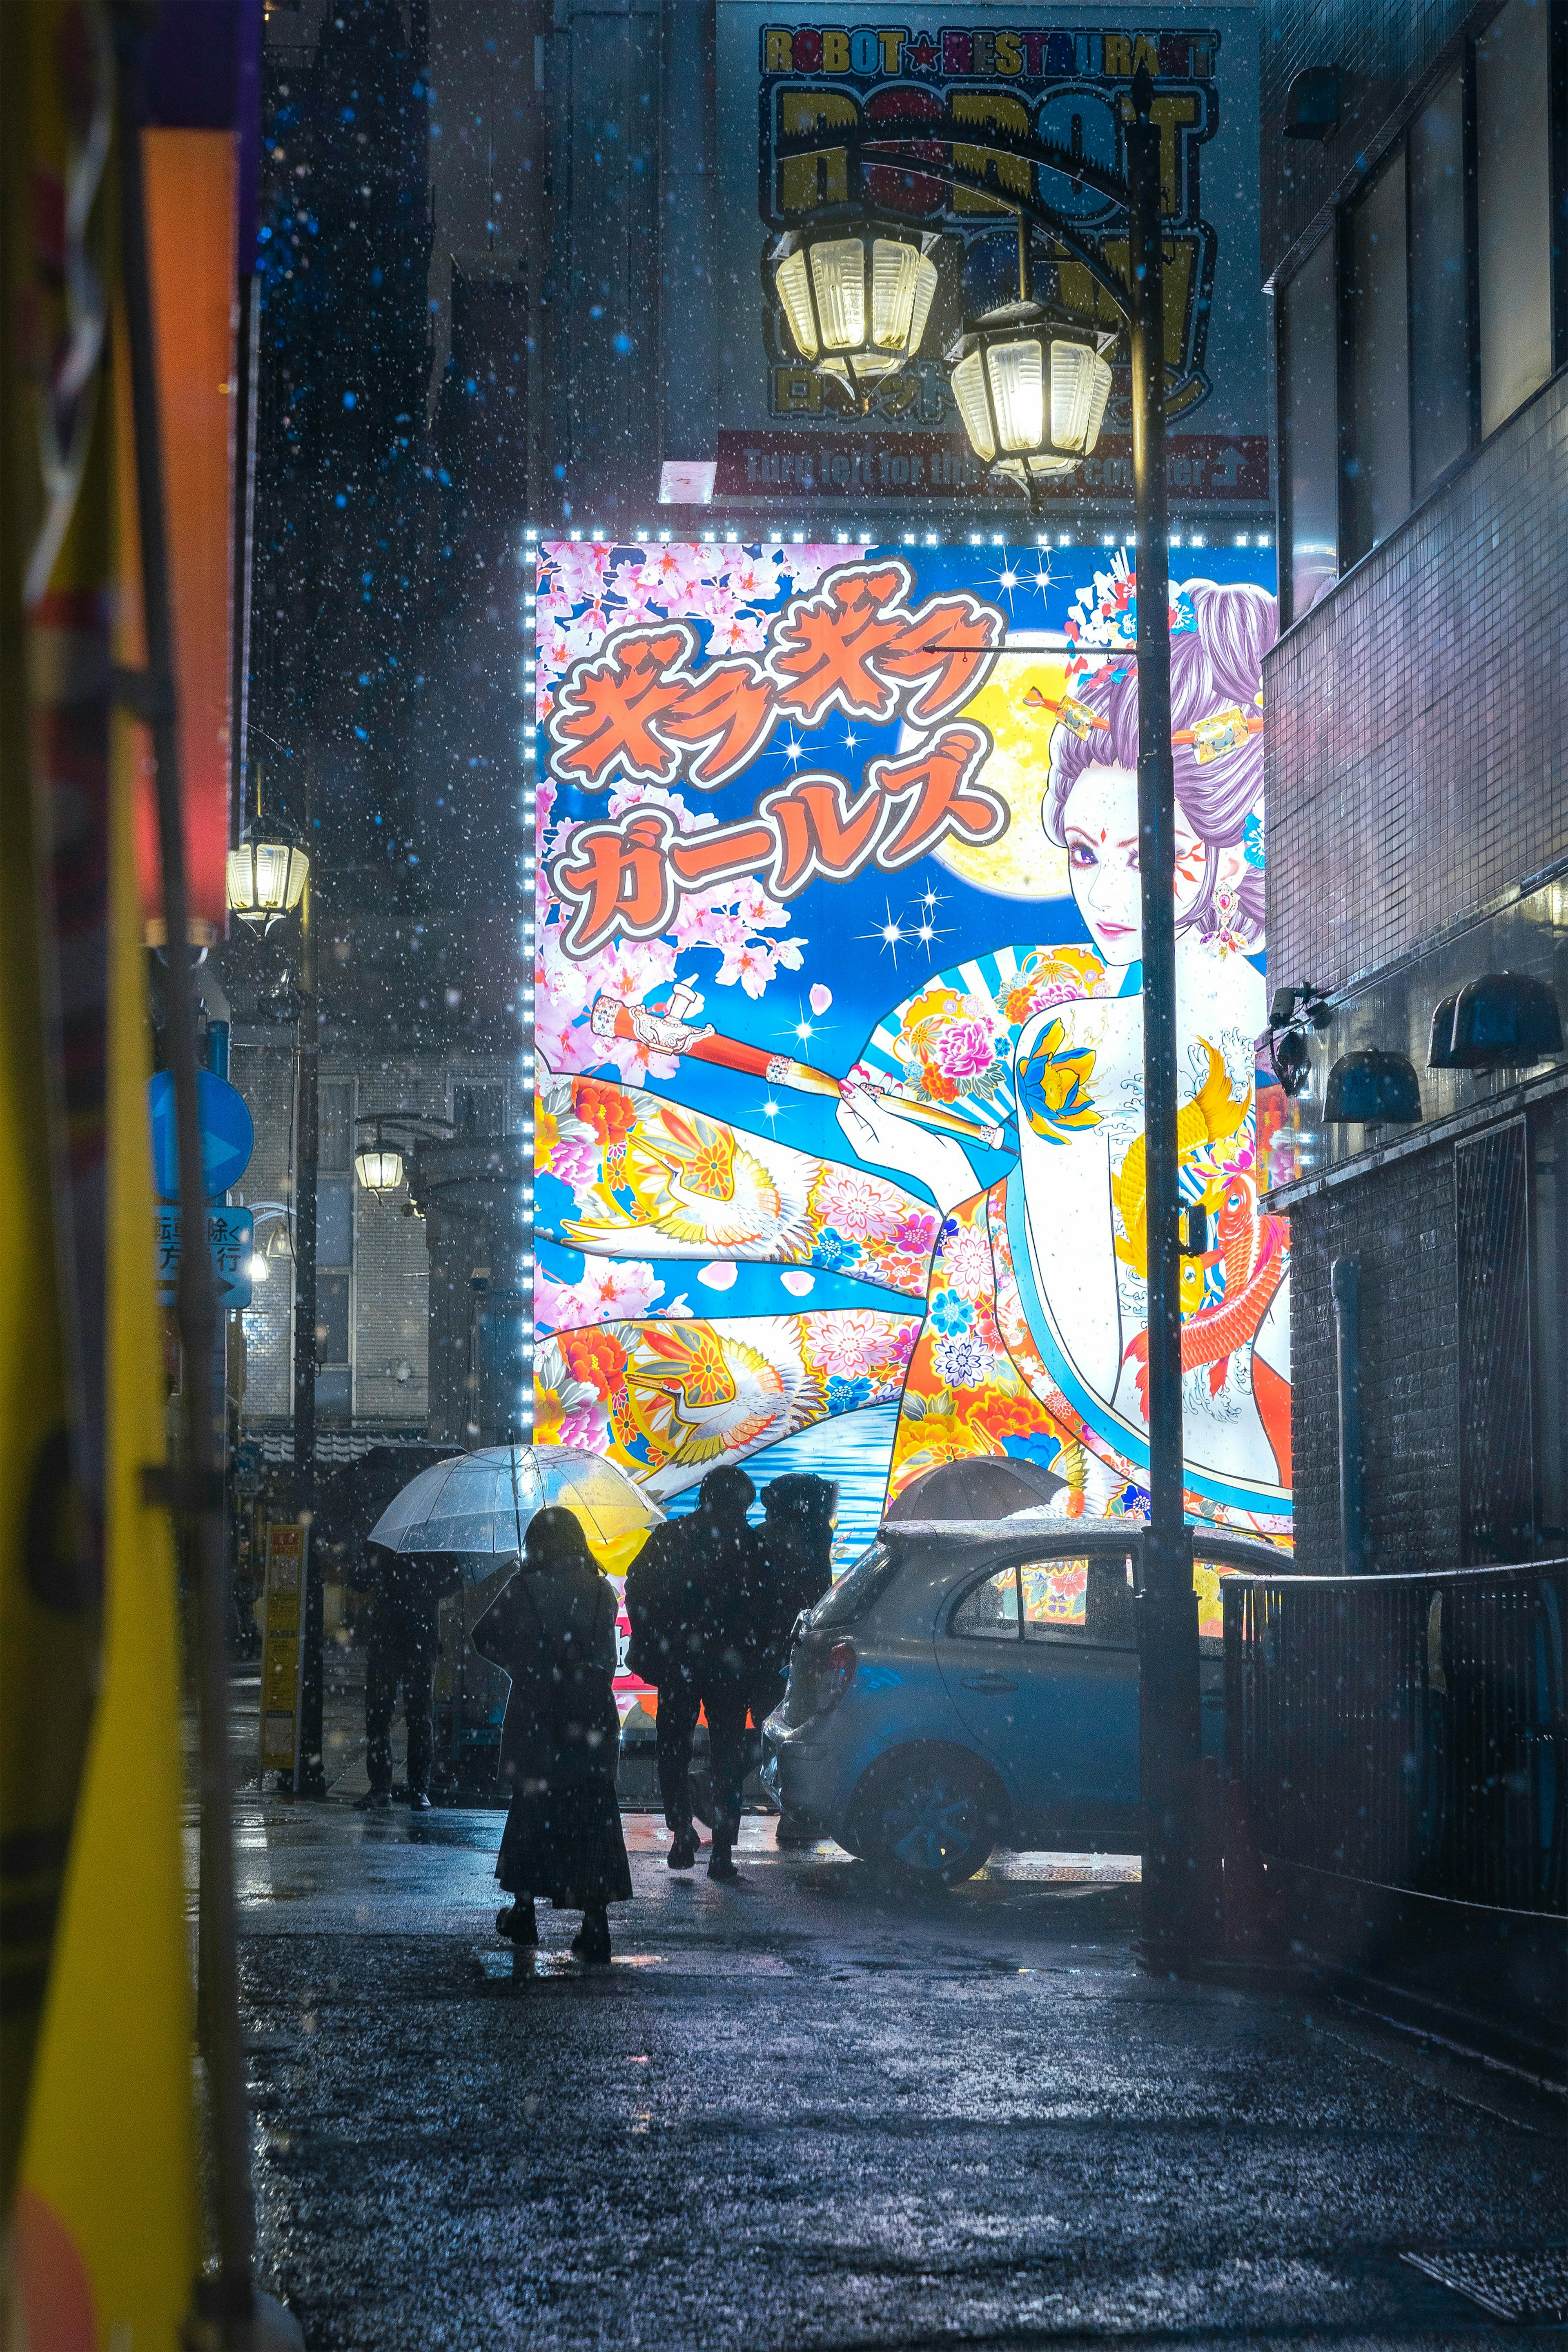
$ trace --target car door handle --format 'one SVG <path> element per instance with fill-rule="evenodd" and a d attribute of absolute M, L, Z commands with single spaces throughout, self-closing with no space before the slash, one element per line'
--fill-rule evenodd
<path fill-rule="evenodd" d="M 963 1678 L 962 1686 L 967 1690 L 989 1693 L 1008 1693 L 1017 1690 L 1016 1679 L 996 1673 L 988 1673 Z"/>

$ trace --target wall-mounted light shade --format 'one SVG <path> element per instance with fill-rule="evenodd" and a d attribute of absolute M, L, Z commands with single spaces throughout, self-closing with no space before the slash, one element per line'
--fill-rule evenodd
<path fill-rule="evenodd" d="M 1337 1060 L 1329 1073 L 1322 1117 L 1325 1124 L 1414 1123 L 1423 1116 L 1418 1080 L 1412 1062 L 1404 1055 L 1373 1050 L 1348 1053 Z"/>
<path fill-rule="evenodd" d="M 293 1261 L 294 1254 L 291 1235 L 288 1223 L 281 1222 L 275 1225 L 267 1244 L 266 1255 L 271 1260 Z"/>
<path fill-rule="evenodd" d="M 1289 1029 L 1272 1036 L 1270 1057 L 1275 1074 L 1285 1094 L 1293 1099 L 1302 1092 L 1310 1074 L 1310 1056 L 1306 1038 L 1299 1029 Z"/>
<path fill-rule="evenodd" d="M 1429 1069 L 1446 1069 L 1457 1066 L 1453 1057 L 1454 1016 L 1458 1001 L 1458 994 L 1450 994 L 1436 1004 L 1432 1014 L 1426 1066 Z"/>
<path fill-rule="evenodd" d="M 875 382 L 898 371 L 917 355 L 939 283 L 936 252 L 942 238 L 893 224 L 857 220 L 832 227 L 788 233 L 777 242 L 769 258 L 788 337 L 802 361 L 857 399 Z"/>
<path fill-rule="evenodd" d="M 226 877 L 227 907 L 243 920 L 265 930 L 299 905 L 309 874 L 309 857 L 304 849 L 280 836 L 263 838 L 247 838 L 227 854 Z"/>
<path fill-rule="evenodd" d="M 1561 1013 L 1552 986 L 1532 975 L 1503 972 L 1481 975 L 1460 990 L 1454 1006 L 1451 1067 L 1478 1068 L 1529 1066 L 1563 1050 Z"/>
<path fill-rule="evenodd" d="M 971 446 L 983 461 L 1022 483 L 1068 475 L 1095 447 L 1112 379 L 1101 349 L 1113 340 L 1050 318 L 1034 303 L 1020 303 L 987 314 L 950 350 L 950 382 Z"/>
<path fill-rule="evenodd" d="M 362 1188 L 372 1192 L 391 1192 L 402 1184 L 404 1177 L 404 1162 L 400 1151 L 382 1146 L 378 1143 L 355 1154 L 354 1165 L 356 1176 Z"/>

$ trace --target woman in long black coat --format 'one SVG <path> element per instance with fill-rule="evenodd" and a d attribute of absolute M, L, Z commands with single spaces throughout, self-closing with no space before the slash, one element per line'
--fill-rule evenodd
<path fill-rule="evenodd" d="M 584 1912 L 583 1928 L 571 1948 L 584 1959 L 607 1962 L 611 1954 L 606 1905 L 631 1899 L 632 1889 L 616 1792 L 620 1724 L 614 1696 L 616 1603 L 615 1591 L 594 1559 L 577 1520 L 564 1508 L 550 1507 L 537 1513 L 527 1529 L 521 1568 L 472 1629 L 475 1646 L 512 1678 L 501 1737 L 500 1778 L 511 1795 L 495 1874 L 513 1903 L 498 1916 L 498 1928 L 520 1946 L 536 1946 L 535 1898 Z"/>

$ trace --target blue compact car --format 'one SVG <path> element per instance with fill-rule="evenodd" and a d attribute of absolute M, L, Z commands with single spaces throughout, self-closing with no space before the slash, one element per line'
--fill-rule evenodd
<path fill-rule="evenodd" d="M 1001 1521 L 887 1523 L 859 1562 L 796 1624 L 785 1696 L 763 1727 L 763 1787 L 794 1820 L 905 1882 L 956 1884 L 978 1872 L 994 1849 L 1139 1852 L 1139 1694 L 1134 1600 L 1142 1530 L 1070 1522 L 1053 1513 L 1024 1513 Z M 1202 1530 L 1196 1538 L 1197 1585 L 1214 1599 L 1226 1569 L 1279 1571 L 1281 1553 L 1261 1543 Z M 1200 1640 L 1205 1752 L 1219 1754 L 1223 1738 L 1223 1645 L 1215 1631 Z"/>

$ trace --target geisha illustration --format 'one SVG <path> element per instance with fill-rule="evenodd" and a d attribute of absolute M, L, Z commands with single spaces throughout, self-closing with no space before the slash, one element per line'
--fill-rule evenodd
<path fill-rule="evenodd" d="M 883 1432 L 886 1496 L 953 1460 L 1007 1454 L 1055 1474 L 1058 1507 L 1076 1516 L 1142 1515 L 1147 1451 L 1135 581 L 1124 562 L 1058 575 L 1043 557 L 1028 578 L 1047 625 L 1019 628 L 1010 557 L 989 600 L 973 567 L 796 548 L 547 551 L 541 583 L 541 710 L 555 753 L 542 793 L 536 1433 L 598 1446 L 667 1499 L 713 1465 L 792 1443 L 791 1465 L 825 1466 L 857 1419 Z M 1189 579 L 1172 598 L 1183 1197 L 1207 1209 L 1209 1248 L 1184 1263 L 1183 1356 L 1188 1512 L 1194 1519 L 1286 1534 L 1289 1507 L 1287 1231 L 1259 1213 L 1254 1042 L 1264 1026 L 1261 663 L 1278 630 L 1273 594 L 1233 560 L 1226 579 Z M 607 873 L 607 907 L 647 908 L 639 934 L 609 933 L 591 892 Z M 749 735 L 714 790 L 716 710 Z M 635 723 L 605 727 L 621 677 L 636 685 Z M 898 951 L 923 965 L 888 1003 Z M 900 847 L 923 825 L 924 859 Z"/>

